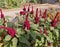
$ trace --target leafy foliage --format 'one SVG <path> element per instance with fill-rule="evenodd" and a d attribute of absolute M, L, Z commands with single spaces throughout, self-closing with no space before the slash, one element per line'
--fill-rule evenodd
<path fill-rule="evenodd" d="M 6 25 L 5 25 L 6 27 L 13 28 L 16 30 L 16 34 L 14 34 L 14 37 L 11 36 L 12 35 L 7 33 L 9 30 L 8 31 L 7 30 L 4 30 L 4 28 L 2 28 L 2 29 L 0 28 L 0 37 L 1 37 L 0 42 L 1 43 L 0 46 L 3 46 L 3 47 L 48 47 L 49 45 L 50 47 L 59 47 L 60 45 L 59 45 L 60 43 L 59 42 L 60 42 L 59 38 L 60 39 L 60 32 L 59 31 L 60 31 L 60 28 L 59 27 L 60 27 L 60 22 L 58 18 L 58 22 L 56 22 L 57 23 L 55 27 L 51 25 L 52 21 L 53 21 L 53 19 L 55 18 L 55 15 L 54 15 L 53 19 L 50 18 L 48 15 L 48 12 L 50 12 L 50 11 L 47 11 L 47 14 L 42 16 L 46 16 L 46 18 L 45 17 L 39 16 L 37 15 L 35 16 L 34 14 L 35 14 L 34 12 L 33 14 L 30 14 L 30 12 L 26 11 L 26 13 L 24 15 L 21 15 L 21 13 L 20 14 L 18 14 L 18 16 L 15 17 L 15 19 L 13 19 L 13 22 L 9 22 L 9 20 L 8 17 L 5 17 L 6 19 L 8 19 L 7 22 L 5 23 Z M 0 26 L 4 26 L 2 21 L 4 20 L 0 19 Z M 34 23 L 35 22 L 35 20 L 37 21 L 37 19 L 35 19 L 35 17 L 39 17 L 39 19 L 38 18 L 39 22 L 36 23 Z M 29 29 L 27 27 L 29 27 Z M 37 10 L 36 13 L 37 13 Z M 56 13 L 53 13 L 56 14 Z M 46 12 L 44 14 L 45 14 Z M 26 24 L 24 25 L 24 24 Z M 29 25 L 31 25 L 29 26 Z M 24 12 L 25 12 L 25 11 Z M 34 16 L 33 16 L 34 15 Z M 32 17 L 31 16 L 32 16 Z M 28 25 L 28 26 L 27 25 Z M 25 28 L 24 28 L 25 27 Z M 11 31 L 11 30 L 10 30 Z M 12 32 L 13 32 L 13 31 Z"/>

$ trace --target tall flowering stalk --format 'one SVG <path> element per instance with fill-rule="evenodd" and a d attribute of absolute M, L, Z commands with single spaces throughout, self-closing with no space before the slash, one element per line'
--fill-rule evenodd
<path fill-rule="evenodd" d="M 34 17 L 34 12 L 33 7 L 32 5 L 32 9 L 30 13 L 31 15 L 32 13 L 31 17 Z"/>
<path fill-rule="evenodd" d="M 51 25 L 54 27 L 56 27 L 57 23 L 58 23 L 58 19 L 57 18 L 59 13 L 57 13 L 55 17 L 52 21 Z"/>
<path fill-rule="evenodd" d="M 0 26 L 0 29 L 4 29 L 8 31 L 7 32 L 10 36 L 11 34 L 12 39 L 15 35 L 16 33 L 16 30 L 13 28 L 6 27 L 4 26 Z"/>
<path fill-rule="evenodd" d="M 56 27 L 58 20 L 57 18 L 54 18 L 51 24 L 53 27 Z"/>
<path fill-rule="evenodd" d="M 26 11 L 26 6 L 24 6 L 23 11 L 27 12 Z"/>
<path fill-rule="evenodd" d="M 40 16 L 42 16 L 42 10 L 40 8 Z"/>
<path fill-rule="evenodd" d="M 25 30 L 27 28 L 29 31 L 30 27 L 30 23 L 28 19 L 28 14 L 27 14 L 23 27 Z"/>
<path fill-rule="evenodd" d="M 32 5 L 32 9 L 30 13 L 30 14 L 34 14 L 33 6 Z"/>
<path fill-rule="evenodd" d="M 0 11 L 1 15 L 0 15 L 3 20 L 5 18 L 3 12 L 2 14 L 2 9 L 0 9 Z"/>
<path fill-rule="evenodd" d="M 30 12 L 30 3 L 28 7 L 28 12 Z"/>
<path fill-rule="evenodd" d="M 47 9 L 45 9 L 45 13 L 44 11 L 42 18 L 46 19 Z"/>
<path fill-rule="evenodd" d="M 2 9 L 0 9 L 1 16 L 0 14 L 1 18 L 1 20 L 2 18 L 4 22 L 3 23 L 4 27 L 5 26 L 5 22 L 6 22 L 4 15 L 2 12 Z"/>
<path fill-rule="evenodd" d="M 36 15 L 34 21 L 35 25 L 36 24 L 39 22 L 38 11 L 38 7 L 36 10 Z"/>

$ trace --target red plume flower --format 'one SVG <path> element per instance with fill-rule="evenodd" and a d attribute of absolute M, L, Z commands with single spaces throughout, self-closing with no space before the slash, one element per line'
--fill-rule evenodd
<path fill-rule="evenodd" d="M 34 23 L 37 24 L 39 22 L 38 11 L 38 7 L 36 10 L 36 15 Z"/>
<path fill-rule="evenodd" d="M 42 16 L 42 12 L 40 8 L 40 16 Z"/>
<path fill-rule="evenodd" d="M 46 19 L 47 8 L 46 10 L 45 8 L 45 12 L 43 14 L 42 18 Z"/>
<path fill-rule="evenodd" d="M 27 13 L 24 11 L 20 11 L 20 15 L 25 15 Z"/>
<path fill-rule="evenodd" d="M 0 9 L 0 11 L 1 15 L 0 15 L 4 22 L 3 24 L 5 27 L 5 21 L 6 23 L 4 15 L 2 12 L 2 9 Z"/>
<path fill-rule="evenodd" d="M 51 24 L 53 27 L 56 27 L 58 20 L 57 18 L 59 13 L 57 13 Z"/>
<path fill-rule="evenodd" d="M 10 36 L 11 34 L 12 39 L 15 35 L 16 34 L 16 30 L 13 28 L 6 27 L 4 26 L 0 26 L 0 29 L 2 29 L 2 28 L 8 31 L 7 32 Z"/>
<path fill-rule="evenodd" d="M 5 18 L 3 12 L 2 14 L 2 9 L 0 9 L 1 16 L 0 14 L 1 18 L 5 19 L 3 18 Z"/>
<path fill-rule="evenodd" d="M 28 7 L 28 12 L 30 12 L 30 3 Z"/>
<path fill-rule="evenodd" d="M 47 28 L 44 28 L 44 32 L 48 37 L 48 33 L 46 29 Z"/>
<path fill-rule="evenodd" d="M 30 13 L 30 14 L 34 14 L 33 6 L 32 5 L 32 9 Z"/>
<path fill-rule="evenodd" d="M 30 29 L 30 23 L 28 19 L 28 15 L 27 13 L 26 19 L 23 26 L 24 30 L 25 28 Z"/>
<path fill-rule="evenodd" d="M 7 28 L 7 32 L 10 36 L 11 34 L 12 39 L 15 35 L 16 33 L 16 30 L 13 28 Z"/>
<path fill-rule="evenodd" d="M 53 27 L 56 27 L 58 20 L 59 19 L 55 18 L 54 19 L 51 24 Z"/>
<path fill-rule="evenodd" d="M 26 7 L 24 5 L 23 11 L 27 12 L 26 11 Z"/>

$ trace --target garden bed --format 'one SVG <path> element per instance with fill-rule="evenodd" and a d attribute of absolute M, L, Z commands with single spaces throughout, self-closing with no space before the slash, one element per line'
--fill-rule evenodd
<path fill-rule="evenodd" d="M 60 6 L 58 5 L 44 4 L 40 4 L 40 5 L 38 4 L 36 5 L 37 4 L 33 5 L 28 4 L 30 5 L 22 7 L 21 8 L 13 9 L 3 10 L 5 9 L 0 9 L 0 47 L 60 47 Z"/>

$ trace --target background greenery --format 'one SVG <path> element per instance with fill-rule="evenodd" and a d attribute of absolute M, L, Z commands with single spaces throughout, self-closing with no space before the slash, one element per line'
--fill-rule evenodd
<path fill-rule="evenodd" d="M 27 3 L 30 2 L 37 3 L 39 1 L 37 0 L 0 0 L 0 7 L 5 8 L 15 8 L 20 6 L 21 5 L 22 5 L 27 2 Z"/>

